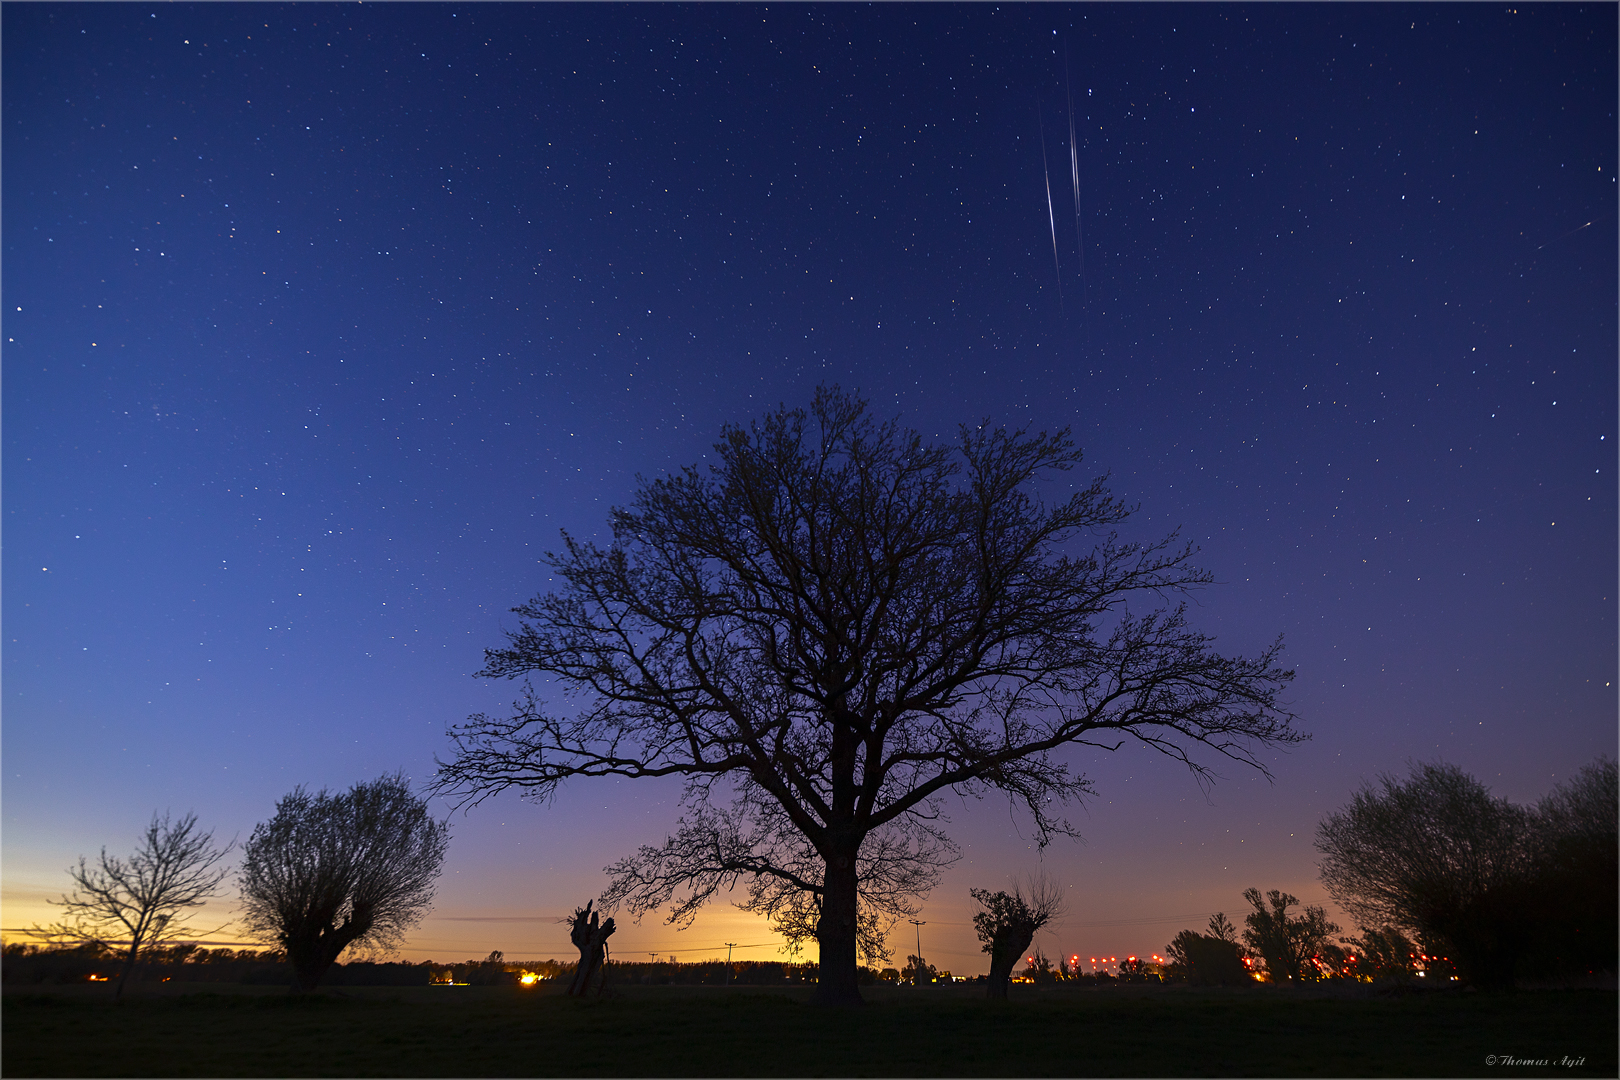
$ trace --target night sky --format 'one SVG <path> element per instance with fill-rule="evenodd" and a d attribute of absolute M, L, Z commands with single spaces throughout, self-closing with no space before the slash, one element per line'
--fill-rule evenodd
<path fill-rule="evenodd" d="M 153 810 L 194 811 L 223 838 L 245 837 L 295 784 L 340 788 L 399 769 L 425 785 L 453 722 L 507 706 L 520 687 L 470 678 L 517 620 L 507 610 L 549 587 L 540 559 L 564 530 L 594 538 L 644 478 L 702 460 L 722 428 L 837 383 L 932 438 L 968 421 L 1073 431 L 1092 469 L 1140 509 L 1124 534 L 1148 540 L 1180 526 L 1220 583 L 1195 595 L 1192 619 L 1228 652 L 1255 653 L 1281 632 L 1297 677 L 1286 696 L 1313 741 L 1266 757 L 1274 781 L 1229 764 L 1207 793 L 1183 767 L 1139 749 L 1077 757 L 1099 793 L 1075 819 L 1087 838 L 1036 851 L 1029 822 L 995 799 L 948 804 L 962 859 L 922 908 L 924 954 L 959 974 L 983 971 L 967 892 L 1041 869 L 1067 887 L 1069 915 L 1036 942 L 1050 955 L 1150 953 L 1219 909 L 1240 921 L 1246 886 L 1325 902 L 1311 842 L 1317 823 L 1365 781 L 1418 760 L 1453 761 L 1510 799 L 1529 802 L 1616 744 L 1616 9 L 1614 5 L 1009 6 L 5 5 L 3 19 L 4 927 L 46 920 L 79 854 L 127 853 Z M 407 959 L 571 956 L 560 917 L 606 885 L 602 867 L 671 830 L 678 783 L 582 781 L 545 806 L 502 797 L 458 815 L 435 910 L 408 942 Z M 764 922 L 719 903 L 689 931 L 629 921 L 611 943 L 619 957 L 778 957 Z M 917 947 L 905 923 L 890 940 L 899 962 Z"/>

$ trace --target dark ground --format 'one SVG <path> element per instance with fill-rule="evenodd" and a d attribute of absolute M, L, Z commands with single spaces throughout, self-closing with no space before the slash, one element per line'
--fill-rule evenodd
<path fill-rule="evenodd" d="M 1381 997 L 1360 986 L 1341 991 L 1119 987 L 1074 990 L 1016 987 L 1009 1003 L 987 1002 L 981 987 L 865 988 L 867 1009 L 828 1012 L 803 1005 L 808 989 L 625 986 L 607 999 L 581 1002 L 559 996 L 557 987 L 352 987 L 299 999 L 280 988 L 173 984 L 139 989 L 115 1006 L 103 987 L 6 988 L 2 1069 L 7 1077 L 36 1076 L 1136 1076 L 1616 1076 L 1617 994 L 1609 990 L 1544 991 L 1494 995 L 1446 991 Z"/>

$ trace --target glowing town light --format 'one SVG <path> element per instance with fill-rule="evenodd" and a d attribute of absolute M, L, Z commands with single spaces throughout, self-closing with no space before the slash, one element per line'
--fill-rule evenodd
<path fill-rule="evenodd" d="M 524 986 L 531 986 L 535 984 L 539 978 L 536 974 L 529 972 L 525 972 L 520 977 L 520 984 Z"/>

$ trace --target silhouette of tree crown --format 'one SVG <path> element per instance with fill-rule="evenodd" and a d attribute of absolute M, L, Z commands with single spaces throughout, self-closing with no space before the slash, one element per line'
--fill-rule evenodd
<path fill-rule="evenodd" d="M 630 507 L 613 510 L 610 546 L 571 538 L 545 560 L 559 588 L 513 610 L 522 618 L 505 648 L 489 650 L 480 677 L 524 678 L 526 688 L 509 716 L 476 715 L 451 730 L 456 754 L 440 766 L 438 789 L 467 805 L 506 789 L 544 800 L 570 777 L 685 777 L 684 814 L 670 840 L 614 864 L 606 904 L 626 903 L 638 915 L 670 903 L 674 922 L 744 879 L 751 883 L 745 907 L 768 914 L 794 940 L 836 932 L 880 949 L 884 922 L 907 915 L 957 854 L 941 829 L 940 796 L 1001 791 L 1027 809 L 1040 844 L 1075 830 L 1057 812 L 1093 789 L 1061 756 L 1072 745 L 1114 750 L 1131 737 L 1209 777 L 1199 749 L 1266 771 L 1257 749 L 1304 739 L 1275 695 L 1293 674 L 1277 666 L 1280 641 L 1255 659 L 1221 657 L 1163 598 L 1210 582 L 1175 534 L 1153 543 L 1123 542 L 1112 529 L 1131 512 L 1097 478 L 1050 505 L 1039 498 L 1036 483 L 1062 478 L 1082 460 L 1067 431 L 1033 434 L 989 425 L 963 426 L 953 447 L 872 419 L 861 399 L 823 387 L 808 411 L 780 408 L 748 427 L 727 426 L 708 467 L 642 482 Z M 578 708 L 554 712 L 540 700 L 532 679 L 553 680 Z M 1082 535 L 1094 540 L 1088 552 L 1068 551 Z"/>

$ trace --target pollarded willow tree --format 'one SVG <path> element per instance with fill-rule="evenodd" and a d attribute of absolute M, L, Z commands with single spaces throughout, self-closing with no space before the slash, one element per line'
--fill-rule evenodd
<path fill-rule="evenodd" d="M 1062 893 L 1055 883 L 1043 877 L 1037 877 L 1027 886 L 1015 886 L 1014 892 L 971 889 L 970 896 L 981 906 L 972 921 L 983 948 L 992 958 L 987 984 L 987 997 L 1006 1001 L 1013 969 L 1029 947 L 1036 933 L 1061 914 L 1064 906 Z"/>
<path fill-rule="evenodd" d="M 685 814 L 671 839 L 617 863 L 606 898 L 642 913 L 672 902 L 677 921 L 731 885 L 748 884 L 747 908 L 769 914 L 789 936 L 814 934 L 821 950 L 817 1002 L 858 1004 L 857 949 L 880 947 L 885 918 L 911 911 L 955 852 L 939 828 L 941 797 L 1002 792 L 1027 808 L 1039 842 L 1074 831 L 1058 812 L 1092 787 L 1062 759 L 1071 746 L 1114 749 L 1133 738 L 1208 777 L 1210 754 L 1264 769 L 1259 749 L 1303 739 L 1276 696 L 1291 675 L 1277 664 L 1280 642 L 1255 658 L 1222 657 L 1166 598 L 1211 581 L 1175 536 L 1147 544 L 1122 541 L 1113 530 L 1130 512 L 1098 479 L 1049 504 L 1035 490 L 1038 480 L 1061 478 L 1082 460 L 1067 432 L 1034 435 L 987 426 L 965 427 L 952 447 L 871 419 L 863 400 L 824 387 L 808 411 L 781 408 L 749 427 L 727 426 L 710 467 L 641 483 L 631 507 L 613 511 L 611 547 L 571 539 L 547 561 L 561 586 L 514 610 L 523 619 L 479 676 L 554 680 L 579 706 L 552 712 L 530 684 L 509 717 L 476 716 L 452 728 L 454 759 L 441 765 L 438 790 L 469 802 L 512 787 L 542 800 L 570 777 L 685 777 Z"/>
<path fill-rule="evenodd" d="M 397 947 L 406 932 L 428 912 L 448 842 L 448 824 L 432 819 L 425 799 L 415 796 L 402 773 L 356 784 L 346 792 L 310 792 L 301 786 L 278 801 L 274 817 L 256 826 L 247 844 L 240 874 L 244 924 L 253 935 L 284 948 L 294 971 L 294 992 L 313 991 L 344 950 L 352 946 L 388 950 Z"/>

